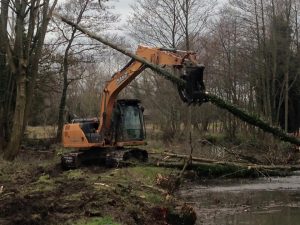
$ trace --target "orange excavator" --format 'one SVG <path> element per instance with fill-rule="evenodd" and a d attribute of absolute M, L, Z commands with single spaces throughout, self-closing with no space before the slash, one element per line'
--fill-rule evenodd
<path fill-rule="evenodd" d="M 146 135 L 143 114 L 144 109 L 141 104 L 140 100 L 134 99 L 117 99 L 119 93 L 124 88 L 143 71 L 148 67 L 142 63 L 133 59 L 122 69 L 113 75 L 111 79 L 107 82 L 102 94 L 101 103 L 100 114 L 99 118 L 85 119 L 74 119 L 69 123 L 64 125 L 62 137 L 64 147 L 78 150 L 64 154 L 61 159 L 63 168 L 75 168 L 85 162 L 99 160 L 107 165 L 114 165 L 132 158 L 135 158 L 145 162 L 148 158 L 148 154 L 146 150 L 133 147 L 136 146 L 146 145 L 145 139 Z M 157 48 L 143 46 L 139 46 L 135 54 L 141 57 L 153 64 L 163 67 L 173 68 L 186 82 L 186 88 L 178 88 L 180 98 L 189 104 L 196 102 L 200 103 L 204 101 L 203 95 L 205 88 L 203 81 L 203 77 L 204 65 L 198 64 L 195 52 L 187 51 L 180 51 L 171 49 Z"/>

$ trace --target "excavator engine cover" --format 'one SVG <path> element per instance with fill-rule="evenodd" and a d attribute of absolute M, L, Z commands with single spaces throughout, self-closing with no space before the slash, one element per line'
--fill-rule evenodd
<path fill-rule="evenodd" d="M 204 94 L 205 92 L 205 86 L 203 80 L 203 76 L 204 68 L 206 68 L 202 65 L 198 65 L 200 66 L 187 66 L 185 69 L 185 74 L 180 77 L 182 79 L 186 81 L 185 87 L 178 87 L 179 94 L 182 100 L 183 101 L 189 104 L 194 103 L 200 103 L 200 104 L 207 101 Z"/>

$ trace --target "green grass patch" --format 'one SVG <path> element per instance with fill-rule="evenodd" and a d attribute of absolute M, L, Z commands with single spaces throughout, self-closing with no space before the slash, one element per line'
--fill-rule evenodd
<path fill-rule="evenodd" d="M 74 169 L 76 170 L 71 170 L 64 172 L 64 175 L 66 175 L 68 179 L 75 179 L 84 178 L 85 176 L 84 172 L 80 169 Z"/>
<path fill-rule="evenodd" d="M 68 201 L 80 201 L 83 195 L 80 191 L 79 193 L 75 193 L 67 195 L 66 194 L 63 198 Z"/>
<path fill-rule="evenodd" d="M 143 198 L 148 202 L 156 205 L 160 204 L 164 202 L 164 199 L 162 195 L 158 193 L 151 193 L 147 191 L 141 191 L 137 192 L 137 195 L 142 198 Z"/>
<path fill-rule="evenodd" d="M 41 192 L 48 192 L 54 190 L 56 188 L 55 183 L 56 182 L 52 179 L 50 177 L 48 174 L 44 174 L 40 176 L 37 181 L 33 182 L 31 186 L 26 190 L 25 191 L 24 193 Z"/>
<path fill-rule="evenodd" d="M 132 167 L 119 169 L 117 170 L 111 171 L 102 176 L 102 180 L 103 182 L 107 182 L 108 184 L 117 183 L 121 183 L 121 184 L 125 183 L 138 182 L 149 185 L 153 185 L 155 183 L 155 179 L 158 173 L 159 174 L 164 175 L 168 175 L 172 172 L 174 172 L 174 170 L 167 168 L 158 167 L 144 166 L 135 166 L 137 167 Z"/>
<path fill-rule="evenodd" d="M 37 181 L 37 183 L 51 184 L 52 183 L 52 179 L 51 181 L 49 174 L 44 174 L 42 175 L 41 175 Z"/>
<path fill-rule="evenodd" d="M 142 181 L 143 181 L 148 184 L 152 184 L 154 182 L 157 175 L 158 174 L 167 175 L 165 174 L 169 174 L 173 171 L 172 170 L 164 168 L 157 167 L 140 166 L 136 167 L 128 168 L 128 170 L 129 174 L 133 177 L 135 177 Z"/>
<path fill-rule="evenodd" d="M 83 219 L 76 222 L 75 225 L 121 225 L 121 224 L 116 222 L 110 217 L 98 217 L 100 218 L 87 219 Z"/>

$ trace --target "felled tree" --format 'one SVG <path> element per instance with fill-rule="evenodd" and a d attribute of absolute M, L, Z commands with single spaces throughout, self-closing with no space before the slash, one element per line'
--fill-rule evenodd
<path fill-rule="evenodd" d="M 251 115 L 247 112 L 230 103 L 225 101 L 217 96 L 212 94 L 206 93 L 205 96 L 210 102 L 218 107 L 228 111 L 229 112 L 243 121 L 244 121 L 263 130 L 265 132 L 270 133 L 277 137 L 283 141 L 292 143 L 293 144 L 300 145 L 300 140 L 297 138 L 289 135 L 285 132 L 279 128 L 270 125 L 256 115 Z M 151 63 L 143 58 L 136 55 L 112 43 L 96 34 L 89 31 L 85 29 L 63 17 L 55 13 L 54 16 L 60 19 L 64 22 L 74 27 L 91 38 L 96 40 L 124 54 L 144 64 L 148 67 L 176 85 L 183 87 L 185 86 L 185 81 L 175 76 L 169 72 L 163 69 L 159 66 Z"/>

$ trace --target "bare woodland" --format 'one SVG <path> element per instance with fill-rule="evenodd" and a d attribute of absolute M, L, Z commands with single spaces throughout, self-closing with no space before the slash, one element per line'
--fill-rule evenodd
<path fill-rule="evenodd" d="M 68 116 L 89 117 L 98 117 L 101 91 L 106 80 L 126 64 L 129 58 L 99 43 L 86 37 L 74 27 L 68 26 L 51 15 L 55 11 L 77 24 L 116 43 L 126 49 L 134 51 L 137 44 L 196 51 L 201 62 L 205 65 L 205 83 L 208 92 L 263 118 L 271 125 L 280 127 L 288 133 L 298 133 L 300 125 L 300 91 L 299 12 L 300 2 L 296 0 L 229 0 L 226 4 L 222 1 L 196 0 L 137 0 L 132 6 L 132 12 L 123 26 L 119 26 L 119 17 L 111 7 L 118 2 L 85 0 L 68 1 L 30 0 L 1 0 L 0 37 L 0 148 L 5 159 L 12 160 L 16 157 L 26 133 L 26 126 L 57 126 L 56 140 L 60 141 L 62 127 Z M 273 144 L 274 140 L 262 132 L 209 103 L 189 107 L 181 101 L 173 84 L 148 69 L 134 81 L 122 92 L 120 97 L 129 97 L 141 99 L 146 111 L 147 121 L 150 132 L 150 138 L 159 139 L 169 144 L 184 141 L 191 130 L 195 137 L 200 138 L 208 134 L 219 134 L 227 140 L 232 141 L 242 138 L 246 140 L 254 140 L 258 143 Z"/>

